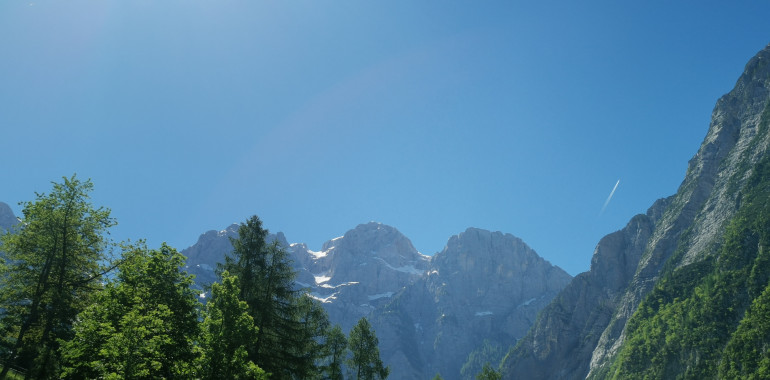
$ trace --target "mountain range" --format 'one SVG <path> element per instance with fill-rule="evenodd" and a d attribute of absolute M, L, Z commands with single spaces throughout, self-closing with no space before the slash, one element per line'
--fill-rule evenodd
<path fill-rule="evenodd" d="M 281 232 L 268 236 L 289 252 L 297 275 L 295 283 L 325 308 L 332 322 L 348 330 L 361 317 L 369 317 L 379 339 L 381 357 L 391 369 L 391 379 L 424 379 L 439 374 L 446 379 L 473 378 L 483 363 L 498 363 L 503 379 L 767 378 L 770 373 L 770 146 L 770 44 L 749 61 L 733 89 L 716 102 L 707 133 L 675 195 L 655 201 L 645 213 L 633 216 L 624 228 L 600 239 L 592 255 L 590 270 L 573 277 L 537 255 L 530 247 L 513 235 L 471 228 L 449 238 L 444 249 L 432 256 L 424 256 L 395 228 L 371 221 L 325 243 L 319 252 L 299 243 L 290 243 Z M 206 285 L 216 280 L 215 267 L 232 248 L 229 240 L 237 236 L 237 225 L 206 233 L 182 252 L 188 258 L 187 267 L 205 298 Z M 18 221 L 8 206 L 0 202 L 0 229 L 8 229 Z"/>
<path fill-rule="evenodd" d="M 289 244 L 282 233 L 268 235 L 268 240 L 277 241 L 289 252 L 297 275 L 295 284 L 321 303 L 329 315 L 331 321 L 347 331 L 363 316 L 371 320 L 380 341 L 381 357 L 390 366 L 392 378 L 421 379 L 440 373 L 447 379 L 460 378 L 461 369 L 472 352 L 484 344 L 505 347 L 523 336 L 534 321 L 537 314 L 571 279 L 570 275 L 540 257 L 522 241 L 512 235 L 472 228 L 450 238 L 444 250 L 431 257 L 423 255 L 414 248 L 410 240 L 393 227 L 373 222 L 357 226 L 340 237 L 327 241 L 320 251 L 312 251 L 304 244 Z M 213 269 L 231 249 L 230 238 L 237 237 L 237 224 L 220 231 L 210 231 L 201 235 L 196 244 L 182 251 L 188 258 L 188 271 L 194 274 L 201 289 L 216 279 Z"/>

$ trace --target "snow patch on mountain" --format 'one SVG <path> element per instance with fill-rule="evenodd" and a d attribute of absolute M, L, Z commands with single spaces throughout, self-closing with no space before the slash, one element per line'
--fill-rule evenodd
<path fill-rule="evenodd" d="M 388 262 L 383 259 L 379 257 L 375 257 L 375 259 L 380 261 L 389 269 L 405 273 L 416 275 L 421 275 L 426 272 L 424 270 L 420 270 L 414 267 L 414 265 L 408 265 L 397 267 L 392 266 Z"/>
<path fill-rule="evenodd" d="M 368 298 L 370 301 L 382 298 L 389 298 L 393 296 L 394 292 L 384 292 L 386 293 L 382 293 L 373 295 L 369 295 Z"/>

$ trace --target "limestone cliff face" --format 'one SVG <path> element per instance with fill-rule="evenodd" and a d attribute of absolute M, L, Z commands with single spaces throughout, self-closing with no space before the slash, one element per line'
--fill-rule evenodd
<path fill-rule="evenodd" d="M 0 202 L 0 233 L 8 230 L 12 227 L 18 223 L 16 217 L 10 207 L 6 203 Z"/>
<path fill-rule="evenodd" d="M 341 236 L 325 243 L 320 251 L 312 251 L 304 244 L 289 244 L 281 233 L 268 236 L 269 241 L 277 240 L 290 254 L 297 274 L 295 284 L 321 303 L 333 324 L 340 324 L 346 332 L 362 317 L 369 317 L 379 338 L 382 359 L 391 369 L 391 378 L 406 379 L 426 379 L 440 372 L 445 379 L 458 379 L 461 367 L 471 351 L 479 347 L 485 339 L 506 347 L 523 336 L 539 312 L 572 279 L 567 273 L 541 258 L 521 240 L 511 235 L 471 228 L 449 240 L 445 249 L 431 258 L 420 254 L 406 237 L 393 227 L 374 222 L 360 225 Z M 216 280 L 214 269 L 232 249 L 230 238 L 237 237 L 237 224 L 226 229 L 203 233 L 196 244 L 182 251 L 188 257 L 187 270 L 197 276 L 196 281 L 201 288 Z"/>
<path fill-rule="evenodd" d="M 239 224 L 232 224 L 225 229 L 217 231 L 215 230 L 208 231 L 199 236 L 198 241 L 193 245 L 180 252 L 187 258 L 187 265 L 185 269 L 191 274 L 196 275 L 195 282 L 201 290 L 217 280 L 215 270 L 218 264 L 224 262 L 225 255 L 231 253 L 233 248 L 230 239 L 238 237 Z M 280 232 L 276 234 L 270 234 L 266 237 L 268 242 L 278 241 L 284 248 L 289 246 L 283 233 Z"/>
<path fill-rule="evenodd" d="M 735 214 L 742 189 L 758 160 L 766 154 L 770 137 L 766 130 L 761 133 L 759 127 L 763 118 L 770 118 L 768 89 L 770 85 L 770 45 L 751 59 L 733 90 L 718 101 L 713 112 L 709 130 L 697 154 L 690 160 L 687 174 L 677 193 L 666 200 L 657 202 L 646 216 L 636 216 L 621 233 L 622 239 L 615 234 L 608 235 L 597 246 L 590 271 L 580 275 L 548 306 L 526 338 L 509 356 L 504 364 L 505 378 L 556 378 L 575 379 L 595 376 L 612 359 L 624 342 L 626 323 L 659 278 L 664 265 L 678 266 L 703 259 L 718 248 L 725 225 Z M 612 244 L 620 239 L 630 244 Z M 675 262 L 668 263 L 676 251 Z"/>
<path fill-rule="evenodd" d="M 340 324 L 346 332 L 361 318 L 368 315 L 377 307 L 385 304 L 397 292 L 423 275 L 428 267 L 430 258 L 419 253 L 405 236 L 393 227 L 374 222 L 360 225 L 341 236 L 326 242 L 320 251 L 312 251 L 304 244 L 289 244 L 283 233 L 268 234 L 267 242 L 277 241 L 289 254 L 297 276 L 295 283 L 298 288 L 306 289 L 309 295 L 322 303 L 333 323 Z M 181 252 L 188 257 L 186 270 L 196 276 L 196 284 L 202 289 L 216 280 L 215 268 L 233 248 L 229 240 L 238 236 L 238 225 L 234 224 L 221 231 L 208 231 L 200 236 L 197 243 Z"/>
<path fill-rule="evenodd" d="M 571 277 L 564 271 L 541 258 L 521 240 L 511 235 L 471 228 L 449 240 L 445 249 L 433 257 L 427 275 L 403 290 L 383 309 L 376 310 L 371 317 L 379 338 L 382 358 L 391 368 L 392 378 L 407 379 L 425 379 L 439 373 L 446 379 L 458 379 L 461 367 L 471 353 L 484 339 L 506 345 L 522 337 L 534 320 L 538 312 L 565 286 Z"/>
<path fill-rule="evenodd" d="M 338 324 L 347 332 L 360 318 L 368 315 L 376 308 L 389 302 L 392 296 L 421 277 L 429 266 L 430 258 L 419 253 L 413 246 L 410 240 L 394 228 L 383 224 L 371 222 L 357 226 L 340 237 L 326 242 L 320 252 L 308 251 L 307 256 L 312 259 L 306 261 L 302 270 L 312 275 L 311 282 L 301 284 L 309 289 L 311 297 L 321 301 L 333 323 Z"/>
<path fill-rule="evenodd" d="M 636 274 L 613 318 L 613 322 L 604 332 L 592 356 L 590 367 L 593 374 L 610 361 L 624 341 L 626 322 L 658 279 L 664 266 L 676 250 L 684 252 L 672 265 L 677 266 L 701 260 L 717 250 L 726 224 L 735 214 L 739 206 L 740 194 L 759 159 L 767 154 L 770 137 L 766 130 L 760 133 L 760 121 L 769 117 L 770 59 L 770 44 L 750 60 L 733 90 L 718 100 L 714 109 L 708 133 L 695 157 L 690 161 L 687 174 L 671 205 L 656 229 L 641 260 Z"/>
<path fill-rule="evenodd" d="M 656 221 L 660 219 L 660 212 L 671 200 L 664 199 L 659 201 L 645 214 L 637 215 L 621 230 L 604 237 L 595 248 L 590 270 L 575 277 L 543 311 L 531 329 L 505 361 L 507 373 L 514 373 L 513 377 L 522 376 L 535 379 L 571 379 L 584 377 L 588 370 L 587 364 L 602 332 L 608 324 L 636 270 L 638 263 L 653 232 Z"/>

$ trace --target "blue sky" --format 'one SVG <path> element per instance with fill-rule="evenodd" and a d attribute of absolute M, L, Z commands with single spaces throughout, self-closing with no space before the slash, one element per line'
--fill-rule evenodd
<path fill-rule="evenodd" d="M 153 247 L 165 241 L 181 249 L 193 244 L 200 234 L 259 214 L 270 231 L 283 231 L 291 242 L 307 242 L 312 250 L 361 223 L 377 221 L 397 227 L 426 255 L 440 251 L 449 237 L 471 226 L 510 233 L 520 237 L 544 257 L 574 275 L 588 269 L 594 247 L 601 237 L 623 227 L 633 215 L 644 212 L 656 199 L 675 193 L 706 131 L 715 100 L 731 89 L 749 58 L 770 42 L 770 2 L 762 0 L 728 2 L 508 1 L 268 1 L 202 0 L 70 1 L 0 1 L 0 150 L 3 154 L 0 199 L 19 213 L 18 203 L 50 190 L 50 182 L 76 173 L 95 182 L 94 203 L 111 208 L 120 225 L 112 231 L 116 240 L 146 238 Z M 619 186 L 602 214 L 602 207 L 619 179 Z"/>

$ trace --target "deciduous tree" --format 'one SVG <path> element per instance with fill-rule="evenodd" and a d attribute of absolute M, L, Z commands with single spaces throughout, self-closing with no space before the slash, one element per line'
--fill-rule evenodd
<path fill-rule="evenodd" d="M 237 283 L 237 278 L 225 271 L 221 275 L 221 283 L 213 283 L 211 299 L 207 304 L 207 314 L 203 324 L 203 336 L 201 343 L 203 354 L 201 362 L 201 375 L 203 379 L 266 379 L 268 375 L 248 358 L 247 348 L 257 340 L 257 329 L 252 318 L 248 312 L 248 305 L 239 299 L 240 290 Z"/>
<path fill-rule="evenodd" d="M 72 338 L 71 327 L 76 315 L 90 303 L 92 294 L 99 288 L 112 245 L 107 237 L 107 230 L 116 224 L 110 216 L 110 209 L 93 207 L 88 196 L 93 187 L 91 181 L 82 181 L 73 176 L 55 184 L 50 194 L 37 194 L 33 202 L 23 202 L 23 219 L 14 233 L 7 233 L 2 238 L 2 244 L 7 260 L 7 266 L 0 276 L 0 286 L 3 290 L 0 300 L 4 349 L 3 361 L 7 364 L 0 373 L 0 378 L 5 378 L 10 365 L 27 369 L 30 378 L 52 378 L 57 376 L 60 359 L 58 352 L 59 342 Z"/>
<path fill-rule="evenodd" d="M 64 368 L 62 378 L 189 378 L 195 374 L 195 366 L 198 353 L 194 343 L 199 339 L 198 302 L 194 291 L 190 287 L 193 278 L 181 269 L 185 258 L 174 249 L 163 243 L 160 249 L 152 250 L 139 246 L 127 252 L 116 278 L 108 282 L 96 298 L 95 302 L 79 315 L 74 327 L 75 337 L 62 346 Z"/>

